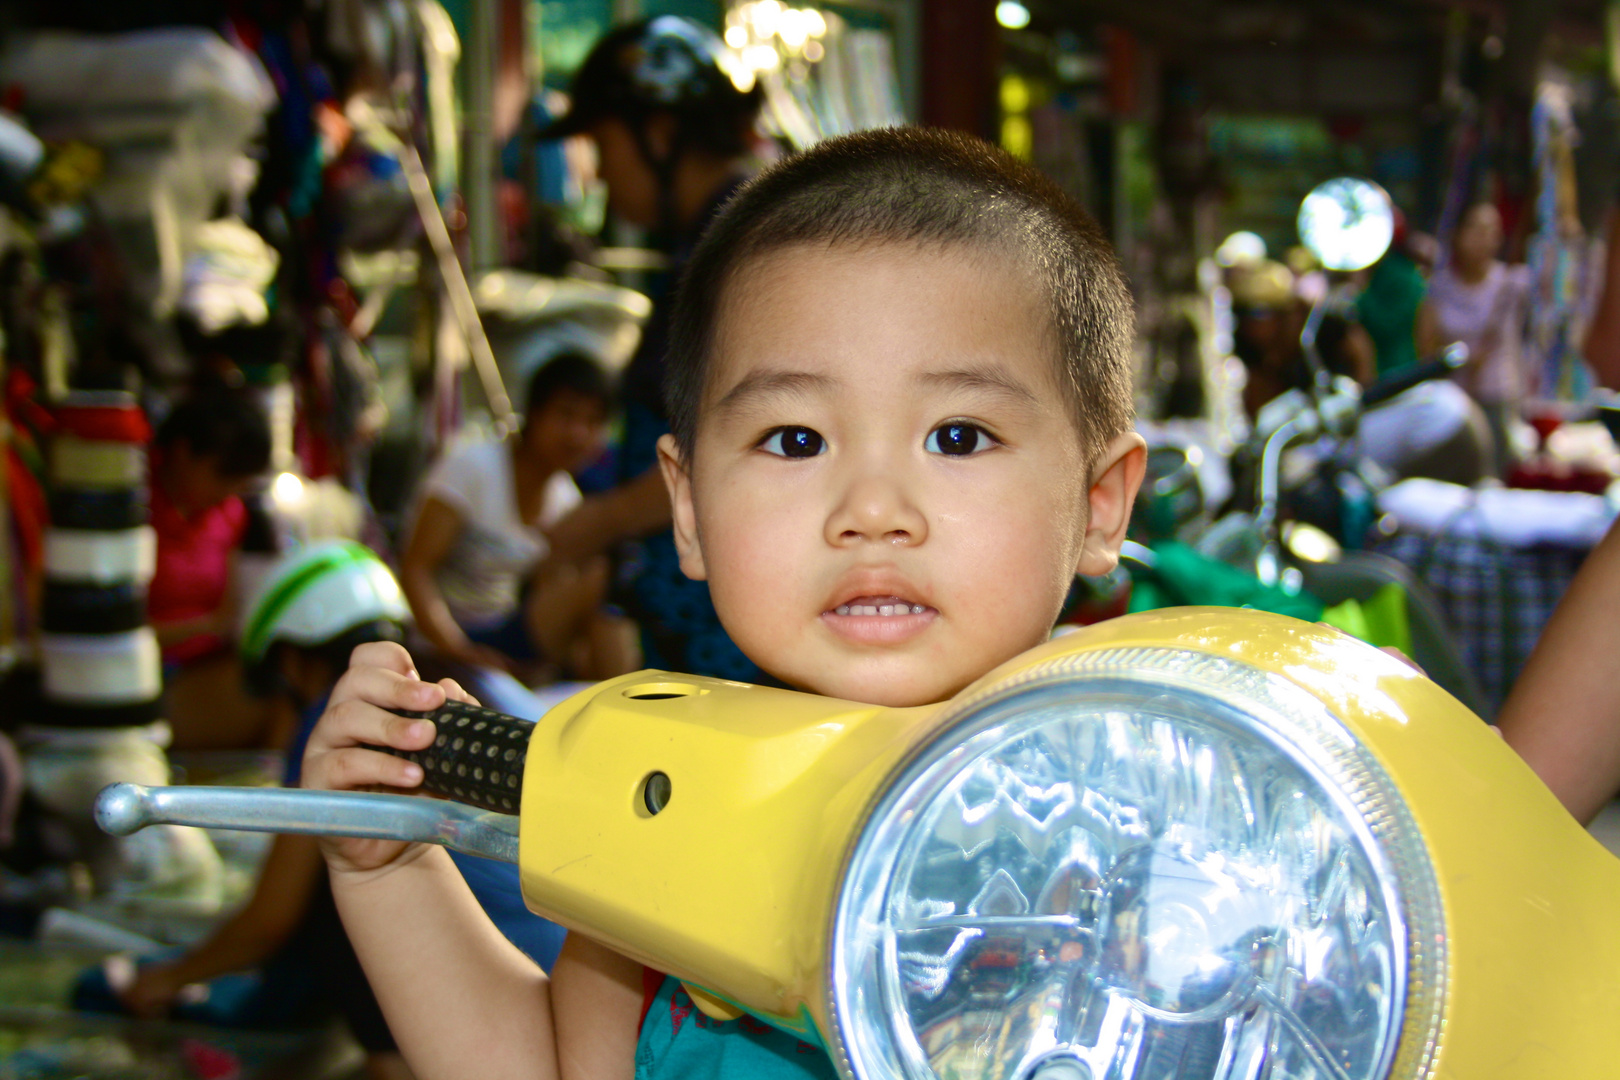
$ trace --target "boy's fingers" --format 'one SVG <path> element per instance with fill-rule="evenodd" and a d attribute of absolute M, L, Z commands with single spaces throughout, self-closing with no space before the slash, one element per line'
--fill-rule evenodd
<path fill-rule="evenodd" d="M 409 789 L 419 785 L 423 775 L 421 767 L 414 763 L 379 752 L 357 748 L 333 750 L 323 757 L 319 765 L 319 775 L 311 775 L 312 785 L 331 790 L 353 790 L 380 786 Z"/>
<path fill-rule="evenodd" d="M 437 685 L 442 688 L 448 700 L 454 700 L 468 704 L 477 706 L 481 704 L 478 700 L 464 689 L 454 679 L 448 678 L 440 679 Z"/>
<path fill-rule="evenodd" d="M 430 720 L 402 716 L 361 699 L 349 699 L 330 706 L 323 724 L 317 728 L 317 736 L 324 732 L 325 745 L 335 750 L 359 744 L 385 746 L 407 750 L 423 749 L 432 742 L 436 730 Z M 311 744 L 315 745 L 317 737 L 312 735 Z"/>
<path fill-rule="evenodd" d="M 371 667 L 384 668 L 398 674 L 415 678 L 417 673 L 408 651 L 401 645 L 395 642 L 380 641 L 358 645 L 350 656 L 350 668 Z"/>
<path fill-rule="evenodd" d="M 411 675 L 373 666 L 351 668 L 340 680 L 331 695 L 334 703 L 345 703 L 353 699 L 368 702 L 386 709 L 413 711 L 430 711 L 442 705 L 445 699 L 445 690 L 440 685 L 422 681 Z"/>

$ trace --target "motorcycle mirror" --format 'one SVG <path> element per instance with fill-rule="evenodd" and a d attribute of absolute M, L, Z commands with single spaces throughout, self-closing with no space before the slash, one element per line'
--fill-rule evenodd
<path fill-rule="evenodd" d="M 1297 221 L 1298 232 L 1302 242 L 1326 269 L 1338 271 L 1360 270 L 1378 261 L 1388 249 L 1393 239 L 1395 220 L 1394 205 L 1383 188 L 1368 180 L 1352 177 L 1339 177 L 1318 185 L 1302 201 Z"/>

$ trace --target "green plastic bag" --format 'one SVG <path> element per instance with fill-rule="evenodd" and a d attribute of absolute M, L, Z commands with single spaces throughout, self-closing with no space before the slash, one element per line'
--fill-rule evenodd
<path fill-rule="evenodd" d="M 1131 563 L 1132 587 L 1128 611 L 1137 612 L 1184 605 L 1237 607 L 1267 611 L 1309 621 L 1323 621 L 1375 646 L 1393 646 L 1410 655 L 1412 646 L 1405 591 L 1396 584 L 1387 584 L 1366 602 L 1349 600 L 1329 608 L 1309 593 L 1290 593 L 1277 586 L 1266 586 L 1251 574 L 1204 555 L 1187 545 L 1171 541 L 1155 545 L 1153 566 Z"/>

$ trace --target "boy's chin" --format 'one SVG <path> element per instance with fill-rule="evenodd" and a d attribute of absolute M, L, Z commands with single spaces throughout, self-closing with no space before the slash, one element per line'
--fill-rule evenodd
<path fill-rule="evenodd" d="M 951 686 L 935 681 L 910 678 L 894 674 L 836 679 L 828 679 L 801 675 L 797 677 L 770 672 L 771 676 L 796 691 L 886 708 L 906 708 L 932 705 L 947 701 L 966 684 Z"/>

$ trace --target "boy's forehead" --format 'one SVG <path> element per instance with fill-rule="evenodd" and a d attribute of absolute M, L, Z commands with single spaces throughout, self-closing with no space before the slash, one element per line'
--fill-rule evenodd
<path fill-rule="evenodd" d="M 954 380 L 928 377 L 975 372 L 1040 393 L 1061 393 L 1060 358 L 1045 289 L 1036 275 L 1007 252 L 978 246 L 887 241 L 832 245 L 796 245 L 777 248 L 751 257 L 730 275 L 716 308 L 704 398 L 712 406 L 742 382 L 756 378 L 760 369 L 807 374 L 829 382 L 881 382 L 905 375 L 940 384 Z M 812 390 L 812 378 L 792 380 L 800 390 Z"/>

